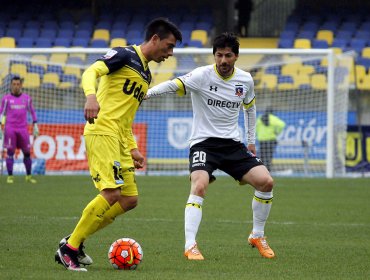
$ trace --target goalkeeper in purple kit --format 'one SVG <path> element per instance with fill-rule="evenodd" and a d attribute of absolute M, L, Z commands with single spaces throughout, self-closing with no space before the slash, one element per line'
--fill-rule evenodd
<path fill-rule="evenodd" d="M 14 161 L 14 155 L 17 148 L 22 150 L 24 157 L 23 161 L 26 169 L 26 182 L 32 183 L 36 183 L 36 181 L 31 175 L 32 163 L 30 150 L 31 152 L 30 136 L 28 131 L 27 112 L 30 112 L 33 122 L 33 136 L 37 137 L 39 133 L 37 122 L 36 114 L 32 104 L 32 98 L 28 95 L 22 92 L 22 79 L 17 76 L 11 78 L 10 93 L 4 95 L 1 101 L 0 112 L 0 139 L 4 138 L 3 145 L 7 152 L 6 165 L 8 173 L 7 183 L 14 183 L 13 169 Z M 1 121 L 5 119 L 4 131 L 2 130 L 3 126 Z"/>

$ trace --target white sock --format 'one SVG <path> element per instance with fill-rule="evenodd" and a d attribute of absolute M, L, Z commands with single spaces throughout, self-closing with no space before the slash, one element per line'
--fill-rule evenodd
<path fill-rule="evenodd" d="M 254 196 L 252 200 L 253 220 L 253 224 L 252 237 L 256 238 L 257 237 L 263 237 L 264 235 L 264 230 L 267 219 L 269 215 L 272 204 L 273 194 L 273 192 L 261 192 L 256 190 L 254 194 Z"/>
<path fill-rule="evenodd" d="M 202 210 L 203 198 L 199 196 L 193 195 L 189 195 L 189 196 L 185 209 L 185 250 L 187 250 L 194 245 L 196 241 L 196 237 L 198 230 L 202 217 Z"/>

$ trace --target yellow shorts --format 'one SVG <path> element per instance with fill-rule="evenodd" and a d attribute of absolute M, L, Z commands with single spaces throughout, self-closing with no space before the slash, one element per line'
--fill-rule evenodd
<path fill-rule="evenodd" d="M 121 188 L 121 194 L 125 196 L 136 196 L 138 193 L 135 177 L 135 170 L 130 152 L 126 145 L 114 137 L 105 135 L 85 135 L 85 142 L 90 172 L 96 188 L 100 191 L 110 188 Z"/>

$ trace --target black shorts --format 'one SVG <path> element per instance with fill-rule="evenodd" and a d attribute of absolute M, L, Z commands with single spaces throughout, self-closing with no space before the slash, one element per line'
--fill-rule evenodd
<path fill-rule="evenodd" d="M 262 161 L 250 152 L 243 143 L 235 141 L 231 139 L 213 138 L 209 138 L 206 140 L 194 145 L 190 148 L 189 161 L 189 167 L 190 173 L 196 170 L 203 170 L 209 172 L 210 180 L 214 179 L 213 172 L 217 169 L 221 170 L 233 177 L 236 180 L 240 181 L 245 174 L 251 169 L 256 166 L 263 165 Z"/>

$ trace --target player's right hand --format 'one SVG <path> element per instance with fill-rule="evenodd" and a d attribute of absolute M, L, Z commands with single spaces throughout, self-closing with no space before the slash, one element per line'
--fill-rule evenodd
<path fill-rule="evenodd" d="M 84 109 L 84 114 L 85 120 L 89 122 L 90 124 L 93 123 L 94 123 L 94 118 L 95 120 L 98 116 L 100 109 L 99 103 L 97 102 L 96 95 L 95 94 L 91 94 L 86 96 L 86 101 Z"/>

